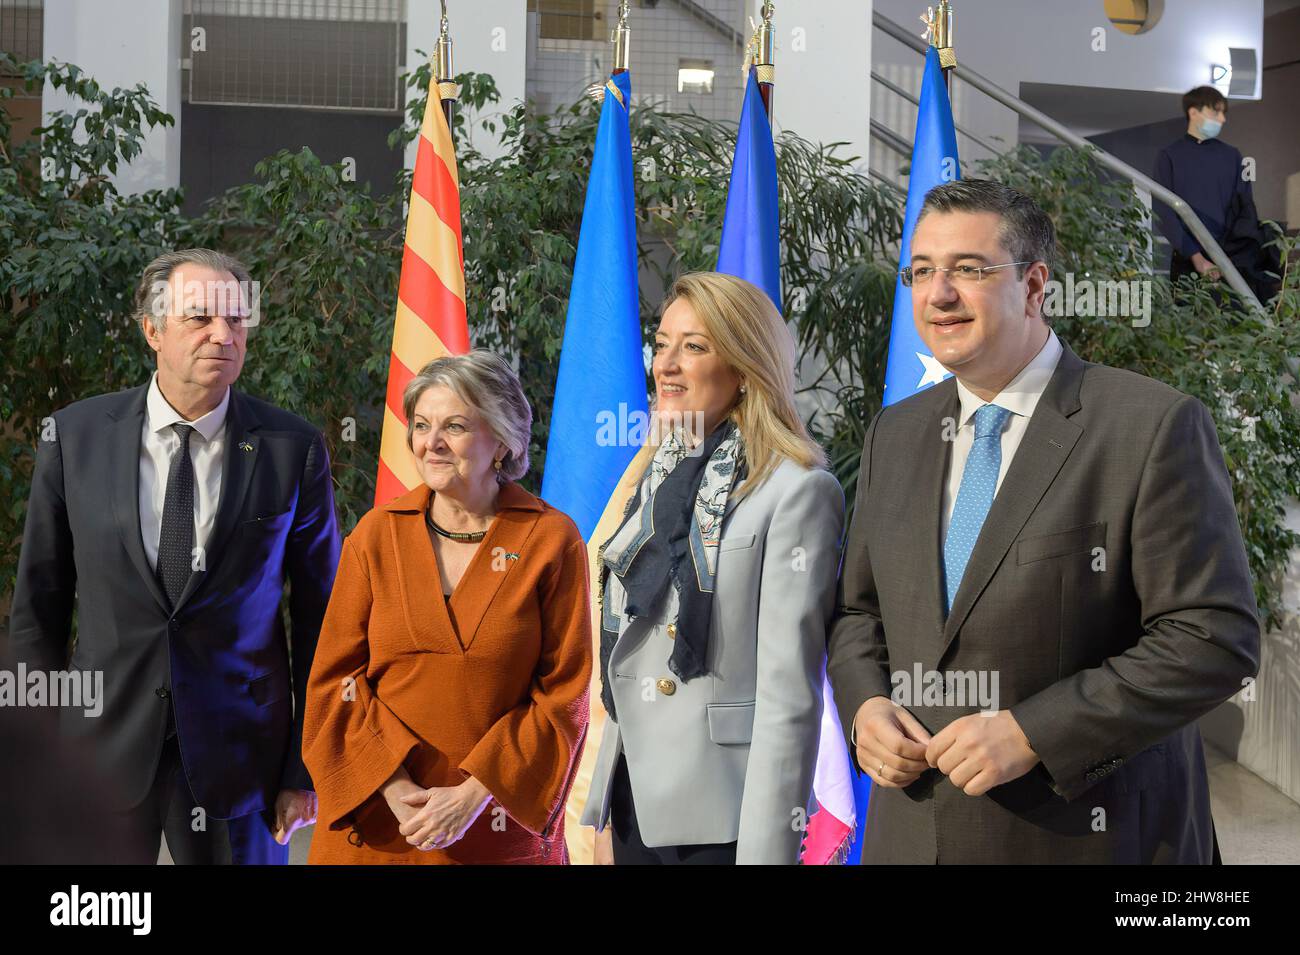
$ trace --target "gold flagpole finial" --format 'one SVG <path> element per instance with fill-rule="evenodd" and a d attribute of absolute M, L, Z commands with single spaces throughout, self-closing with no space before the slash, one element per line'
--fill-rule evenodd
<path fill-rule="evenodd" d="M 749 47 L 749 61 L 746 65 L 755 68 L 757 81 L 765 85 L 765 101 L 770 106 L 770 90 L 775 78 L 774 61 L 774 40 L 775 34 L 773 25 L 774 5 L 770 0 L 765 0 L 761 10 L 761 20 L 756 26 L 751 18 L 752 34 Z"/>
<path fill-rule="evenodd" d="M 954 13 L 950 0 L 940 0 L 937 11 L 932 7 L 927 7 L 927 12 L 919 18 L 927 26 L 922 36 L 938 51 L 942 68 L 948 70 L 956 66 L 955 52 L 953 46 L 954 22 Z"/>
<path fill-rule="evenodd" d="M 627 0 L 620 0 L 618 12 L 618 19 L 610 38 L 614 48 L 614 64 L 611 73 L 627 72 L 630 68 L 630 30 L 627 22 L 629 5 Z M 584 92 L 598 103 L 603 103 L 606 94 L 612 90 L 621 103 L 624 98 L 611 79 L 590 84 Z"/>
<path fill-rule="evenodd" d="M 433 74 L 430 85 L 436 87 L 440 100 L 454 102 L 458 100 L 460 89 L 454 81 L 453 44 L 450 36 L 446 0 L 441 0 L 441 13 L 438 37 L 432 59 Z"/>
<path fill-rule="evenodd" d="M 761 22 L 757 27 L 754 64 L 760 68 L 760 73 L 764 72 L 763 67 L 767 67 L 768 78 L 763 82 L 772 82 L 772 73 L 774 62 L 774 30 L 773 26 L 774 4 L 769 0 L 765 0 L 761 12 Z"/>
<path fill-rule="evenodd" d="M 630 69 L 630 31 L 628 27 L 629 4 L 627 0 L 621 0 L 618 12 L 618 21 L 610 39 L 614 45 L 614 72 L 626 71 Z"/>

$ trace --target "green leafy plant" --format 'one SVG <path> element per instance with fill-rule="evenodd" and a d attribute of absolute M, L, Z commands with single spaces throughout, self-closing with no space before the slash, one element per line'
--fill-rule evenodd
<path fill-rule="evenodd" d="M 139 384 L 147 378 L 153 360 L 130 315 L 130 295 L 146 262 L 164 250 L 199 245 L 223 248 L 243 258 L 261 286 L 261 322 L 251 332 L 241 388 L 305 416 L 323 430 L 331 452 L 338 507 L 346 531 L 371 504 L 411 173 L 403 171 L 389 195 L 376 196 L 306 150 L 281 152 L 257 164 L 254 182 L 231 189 L 190 220 L 180 215 L 180 190 L 119 196 L 109 174 L 138 153 L 146 127 L 170 121 L 141 88 L 105 93 L 73 67 L 32 63 L 20 67 L 33 85 L 53 76 L 89 101 L 87 110 L 52 115 L 40 141 L 13 147 L 7 117 L 0 107 L 0 250 L 4 251 L 1 343 L 13 357 L 0 375 L 0 483 L 6 507 L 0 515 L 0 595 L 12 586 L 39 426 L 51 412 L 74 400 Z M 462 108 L 455 115 L 470 326 L 475 342 L 514 359 L 535 412 L 529 485 L 536 490 L 541 474 L 567 300 L 599 110 L 588 98 L 547 115 L 521 105 L 497 120 L 476 119 L 477 112 L 499 98 L 490 76 L 460 75 Z M 713 267 L 736 132 L 727 124 L 637 107 L 632 115 L 643 270 L 642 317 L 648 334 L 666 283 L 682 270 Z M 787 135 L 779 142 L 787 311 L 793 316 L 844 306 L 850 299 L 824 289 L 825 280 L 883 249 L 897 230 L 897 210 L 830 150 Z M 406 120 L 389 139 L 401 149 L 417 134 L 430 74 L 426 64 L 411 73 Z M 471 144 L 487 135 L 499 138 L 501 153 L 489 159 Z M 41 179 L 39 159 L 61 173 Z M 879 314 L 885 300 L 862 305 Z"/>
<path fill-rule="evenodd" d="M 1288 268 L 1279 295 L 1260 313 L 1220 285 L 1186 278 L 1175 291 L 1165 277 L 1153 275 L 1148 213 L 1129 182 L 1107 175 L 1088 149 L 1059 148 L 1046 155 L 1024 145 L 978 165 L 967 173 L 1004 182 L 1032 195 L 1056 223 L 1058 249 L 1053 279 L 1072 275 L 1075 281 L 1150 283 L 1150 318 L 1124 314 L 1059 314 L 1050 319 L 1058 335 L 1083 359 L 1126 369 L 1160 380 L 1203 401 L 1214 417 L 1229 472 L 1261 610 L 1270 626 L 1281 623 L 1281 579 L 1290 555 L 1300 540 L 1284 523 L 1286 504 L 1300 495 L 1300 414 L 1293 398 L 1296 382 L 1288 363 L 1300 350 L 1300 275 Z M 859 313 L 829 308 L 801 327 L 802 336 L 837 361 L 848 361 L 853 371 L 841 380 L 839 425 L 831 443 L 835 470 L 847 490 L 856 483 L 862 434 L 880 402 L 888 330 L 872 317 L 864 324 Z M 894 282 L 877 261 L 863 261 L 856 283 Z M 1277 241 L 1284 263 L 1293 257 L 1297 241 L 1279 236 Z M 849 360 L 854 349 L 863 357 Z"/>
<path fill-rule="evenodd" d="M 1281 624 L 1281 578 L 1291 553 L 1300 543 L 1300 536 L 1286 528 L 1283 519 L 1287 502 L 1300 496 L 1300 412 L 1294 400 L 1296 384 L 1289 361 L 1300 353 L 1300 278 L 1293 267 L 1287 270 L 1280 293 L 1260 312 L 1218 283 L 1185 278 L 1175 290 L 1164 276 L 1154 276 L 1146 209 L 1129 183 L 1107 175 L 1089 150 L 1059 149 L 1047 156 L 1023 146 L 983 165 L 981 174 L 1004 181 L 1033 195 L 1053 218 L 1058 230 L 1059 259 L 1056 271 L 1094 279 L 1123 281 L 1151 279 L 1152 300 L 1148 325 L 1123 316 L 1058 316 L 1052 324 L 1083 358 L 1145 374 L 1201 399 L 1213 415 L 1229 472 L 1261 610 L 1270 626 Z M 1296 240 L 1277 236 L 1282 261 L 1290 261 Z"/>
<path fill-rule="evenodd" d="M 0 365 L 0 597 L 9 590 L 17 558 L 36 443 L 50 413 L 74 400 L 142 381 L 148 376 L 147 349 L 130 317 L 132 291 L 147 261 L 176 244 L 185 224 L 179 213 L 180 192 L 172 189 L 122 196 L 114 186 L 110 175 L 141 152 L 145 130 L 173 122 L 152 101 L 143 86 L 105 91 L 76 67 L 64 64 L 20 63 L 0 53 L 0 72 L 16 75 L 29 93 L 46 84 L 69 91 L 87 105 L 73 112 L 55 112 L 36 133 L 41 138 L 15 144 L 7 107 L 15 89 L 0 87 L 0 353 L 5 359 Z"/>
<path fill-rule="evenodd" d="M 340 516 L 347 531 L 372 502 L 410 172 L 380 197 L 306 150 L 277 153 L 256 166 L 255 180 L 221 195 L 193 219 L 181 216 L 179 189 L 122 196 L 110 174 L 140 153 L 146 129 L 171 122 L 141 87 L 105 92 L 74 66 L 3 61 L 32 87 L 45 82 L 74 91 L 87 108 L 52 115 L 36 140 L 15 146 L 0 88 L 0 347 L 7 360 L 0 369 L 0 605 L 12 585 L 36 443 L 44 419 L 71 401 L 146 381 L 153 360 L 130 315 L 130 295 L 146 262 L 164 250 L 199 245 L 222 247 L 244 258 L 261 286 L 261 322 L 252 332 L 241 387 L 316 423 L 330 444 Z M 463 108 L 455 114 L 470 328 L 475 341 L 515 360 L 534 412 L 532 489 L 541 473 L 572 270 L 599 112 L 588 98 L 547 115 L 522 104 L 493 121 L 477 115 L 499 97 L 490 76 L 460 75 Z M 1148 374 L 1201 398 L 1215 414 L 1262 607 L 1276 621 L 1281 571 L 1297 541 L 1281 520 L 1286 501 L 1300 495 L 1296 456 L 1300 430 L 1285 359 L 1300 353 L 1300 279 L 1291 268 L 1267 314 L 1253 313 L 1231 296 L 1190 280 L 1175 298 L 1166 280 L 1153 280 L 1151 324 L 1137 328 L 1126 318 L 1061 316 L 1054 327 L 1082 357 Z M 778 139 L 784 308 L 800 343 L 804 409 L 851 501 L 865 428 L 880 406 L 901 219 L 901 197 L 867 180 L 833 149 L 785 133 Z M 732 125 L 636 106 L 631 117 L 641 264 L 642 321 L 648 337 L 666 285 L 681 271 L 714 267 L 735 136 Z M 1063 149 L 1046 156 L 1020 148 L 978 169 L 1033 194 L 1055 219 L 1061 243 L 1057 273 L 1126 280 L 1151 276 L 1146 215 L 1129 185 L 1106 177 L 1087 153 Z M 411 72 L 406 118 L 389 139 L 402 149 L 416 133 L 428 85 L 428 65 Z M 487 156 L 475 146 L 494 136 L 500 147 Z M 1294 252 L 1294 240 L 1280 239 L 1285 261 Z"/>

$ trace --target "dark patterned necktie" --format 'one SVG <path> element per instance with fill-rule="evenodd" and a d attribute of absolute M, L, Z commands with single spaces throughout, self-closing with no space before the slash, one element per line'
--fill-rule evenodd
<path fill-rule="evenodd" d="M 171 459 L 167 481 L 158 552 L 157 575 L 173 607 L 177 605 L 192 573 L 194 537 L 194 494 L 195 476 L 189 449 L 189 439 L 194 430 L 190 425 L 178 423 L 171 426 L 180 439 L 180 448 Z"/>

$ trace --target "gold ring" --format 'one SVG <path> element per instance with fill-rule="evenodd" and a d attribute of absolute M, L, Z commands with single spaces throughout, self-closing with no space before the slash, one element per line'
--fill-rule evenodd
<path fill-rule="evenodd" d="M 877 771 L 877 776 L 882 776 L 884 767 L 885 767 L 885 763 L 882 761 Z"/>

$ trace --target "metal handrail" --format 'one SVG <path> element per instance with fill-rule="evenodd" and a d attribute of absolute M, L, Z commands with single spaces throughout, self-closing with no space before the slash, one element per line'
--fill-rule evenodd
<path fill-rule="evenodd" d="M 906 190 L 873 167 L 868 167 L 868 173 L 870 177 L 877 180 L 890 189 L 906 199 Z"/>
<path fill-rule="evenodd" d="M 872 70 L 869 75 L 874 83 L 878 83 L 883 87 L 911 103 L 919 108 L 920 103 L 919 98 L 887 79 L 876 71 Z M 954 122 L 954 127 L 957 132 L 962 134 L 987 151 L 996 155 L 1000 151 L 961 125 Z"/>
<path fill-rule="evenodd" d="M 870 119 L 869 124 L 871 135 L 878 138 L 885 146 L 902 156 L 911 159 L 913 144 L 908 141 L 875 119 Z"/>
<path fill-rule="evenodd" d="M 1133 167 L 1074 133 L 1061 124 L 968 67 L 958 64 L 952 72 L 967 83 L 1070 145 L 1091 150 L 1100 163 L 1133 182 L 1138 187 L 1165 203 L 1176 213 L 1219 269 L 1230 287 L 1259 310 L 1265 310 L 1240 273 L 1189 205 L 1179 196 Z M 873 11 L 873 26 L 924 56 L 929 47 L 928 43 L 878 12 Z"/>

